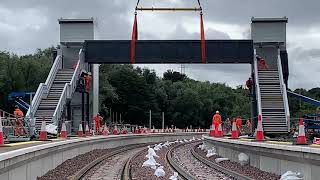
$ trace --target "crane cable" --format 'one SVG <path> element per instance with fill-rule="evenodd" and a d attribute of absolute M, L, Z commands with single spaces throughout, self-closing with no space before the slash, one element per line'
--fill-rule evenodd
<path fill-rule="evenodd" d="M 134 20 L 132 34 L 131 38 L 130 59 L 131 63 L 134 64 L 136 59 L 136 43 L 138 39 L 138 33 L 137 14 L 137 9 L 140 2 L 140 0 L 137 0 L 137 3 L 135 9 L 134 16 Z M 203 14 L 201 5 L 200 0 L 197 0 L 199 6 L 201 10 L 200 13 L 200 29 L 201 39 L 200 43 L 201 51 L 201 63 L 206 63 L 206 51 L 205 34 L 204 27 Z"/>

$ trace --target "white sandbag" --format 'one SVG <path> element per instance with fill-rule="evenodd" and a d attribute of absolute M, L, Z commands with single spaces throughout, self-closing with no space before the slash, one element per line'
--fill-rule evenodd
<path fill-rule="evenodd" d="M 288 171 L 282 175 L 280 179 L 281 180 L 303 180 L 303 176 L 302 174 L 298 172 L 298 173 L 290 171 Z"/>
<path fill-rule="evenodd" d="M 211 149 L 209 149 L 206 155 L 207 159 L 208 158 L 212 156 L 217 154 Z"/>
<path fill-rule="evenodd" d="M 152 160 L 152 158 L 147 159 L 143 164 L 142 167 L 148 167 L 155 166 L 156 165 L 155 161 Z"/>
<path fill-rule="evenodd" d="M 183 143 L 185 142 L 181 140 L 178 142 Z"/>
<path fill-rule="evenodd" d="M 151 156 L 147 159 L 149 160 L 147 160 L 143 163 L 142 167 L 149 167 L 153 169 L 156 169 L 156 166 L 161 164 L 157 163 L 153 157 L 154 156 Z"/>
<path fill-rule="evenodd" d="M 184 139 L 184 142 L 190 142 L 188 140 Z"/>
<path fill-rule="evenodd" d="M 178 173 L 177 172 L 173 172 L 175 173 L 171 176 L 170 176 L 169 180 L 177 180 L 178 178 Z"/>
<path fill-rule="evenodd" d="M 217 163 L 221 163 L 219 162 L 230 160 L 227 158 L 216 158 L 215 161 Z"/>
<path fill-rule="evenodd" d="M 151 149 L 149 145 L 148 148 L 148 154 L 146 156 L 148 159 L 150 156 L 159 157 L 155 152 L 155 151 L 152 147 Z"/>
<path fill-rule="evenodd" d="M 165 171 L 163 170 L 163 166 L 159 166 L 155 171 L 154 175 L 157 175 L 155 176 L 160 177 L 165 176 Z"/>
<path fill-rule="evenodd" d="M 249 159 L 248 155 L 247 155 L 244 153 L 240 153 L 238 156 L 239 163 L 243 166 L 249 164 Z"/>
<path fill-rule="evenodd" d="M 156 151 L 159 151 L 162 147 L 161 142 L 160 144 L 156 144 L 154 148 L 152 148 Z"/>
<path fill-rule="evenodd" d="M 53 124 L 49 124 L 47 125 L 46 126 L 46 131 L 51 134 L 57 134 L 57 126 Z"/>

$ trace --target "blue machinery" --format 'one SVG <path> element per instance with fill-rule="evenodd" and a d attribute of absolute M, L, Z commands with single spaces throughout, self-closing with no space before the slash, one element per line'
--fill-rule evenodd
<path fill-rule="evenodd" d="M 308 114 L 303 116 L 305 124 L 305 129 L 308 130 L 320 130 L 320 114 Z M 307 103 L 311 104 L 315 106 L 320 107 L 320 101 L 304 96 L 300 94 L 295 93 L 291 91 L 287 91 L 288 95 L 295 98 L 299 99 Z"/>
<path fill-rule="evenodd" d="M 28 111 L 30 105 L 22 99 L 25 99 L 29 97 L 30 98 L 30 102 L 32 101 L 32 97 L 33 97 L 35 93 L 33 92 L 11 92 L 8 96 L 8 100 L 13 101 L 22 109 L 25 111 Z"/>
<path fill-rule="evenodd" d="M 320 107 L 320 101 L 304 96 L 300 94 L 295 93 L 291 91 L 287 91 L 287 94 L 292 97 L 299 99 L 307 103 Z"/>

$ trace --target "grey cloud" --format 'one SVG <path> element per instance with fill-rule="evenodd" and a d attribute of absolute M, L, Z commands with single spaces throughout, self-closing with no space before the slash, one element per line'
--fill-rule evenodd
<path fill-rule="evenodd" d="M 6 50 L 20 54 L 31 53 L 37 48 L 44 48 L 58 44 L 59 38 L 59 27 L 57 19 L 61 17 L 68 18 L 83 18 L 94 17 L 97 21 L 97 32 L 99 39 L 130 39 L 131 35 L 134 9 L 136 1 L 132 0 L 97 0 L 93 1 L 83 0 L 23 0 L 19 1 L 7 0 L 1 0 L 0 7 L 0 50 Z M 320 25 L 319 16 L 320 1 L 316 0 L 300 1 L 302 0 L 233 0 L 201 0 L 204 11 L 205 26 L 207 22 L 220 23 L 230 25 L 236 25 L 242 27 L 249 27 L 251 17 L 281 17 L 286 16 L 289 18 L 288 29 L 288 37 L 292 38 L 308 32 L 308 29 L 315 27 L 319 29 Z M 310 43 L 309 39 L 299 43 L 288 38 L 288 47 L 290 67 L 290 78 L 289 83 L 291 88 L 301 87 L 308 88 L 319 86 L 319 82 L 313 77 L 319 77 L 319 65 L 320 53 L 319 49 L 305 48 L 301 48 Z M 153 24 L 142 24 L 139 36 L 144 39 L 200 39 L 199 32 L 189 33 L 183 23 L 187 24 L 199 26 L 199 16 L 198 12 L 190 12 L 188 13 L 158 13 L 155 17 L 154 22 L 174 24 L 172 33 L 168 33 L 164 38 L 155 33 L 146 31 L 142 29 Z M 242 84 L 250 72 L 249 67 L 244 65 L 187 65 L 186 72 L 192 77 L 202 80 L 206 80 L 226 82 L 231 85 Z M 193 7 L 197 5 L 196 0 L 184 1 L 186 0 L 141 0 L 142 6 L 169 6 L 174 7 L 181 6 L 186 7 L 188 6 Z M 229 39 L 230 35 L 215 29 L 209 28 L 206 32 L 206 39 Z M 179 70 L 179 65 L 164 65 L 162 66 L 150 66 L 150 67 L 159 69 L 158 72 L 165 71 L 167 67 Z M 248 29 L 242 33 L 243 38 L 250 38 L 250 30 Z M 139 18 L 143 18 L 145 12 L 138 12 Z M 23 12 L 28 11 L 28 16 Z M 7 12 L 11 16 L 5 16 Z M 157 27 L 163 27 L 159 23 Z M 161 32 L 167 29 L 160 29 Z M 319 41 L 316 39 L 313 43 Z"/>

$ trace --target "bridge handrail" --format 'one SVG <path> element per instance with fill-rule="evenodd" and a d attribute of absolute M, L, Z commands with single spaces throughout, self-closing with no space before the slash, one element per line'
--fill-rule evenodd
<path fill-rule="evenodd" d="M 258 63 L 256 58 L 256 54 L 254 54 L 254 61 L 253 59 L 254 65 L 254 73 L 255 79 L 254 77 L 255 82 L 256 92 L 257 101 L 258 109 L 258 116 L 259 114 L 262 118 L 262 113 L 261 100 L 261 96 L 259 83 L 258 72 L 258 67 L 257 63 Z"/>
<path fill-rule="evenodd" d="M 76 67 L 71 80 L 70 82 L 65 84 L 64 88 L 61 95 L 56 108 L 53 115 L 52 122 L 56 125 L 58 125 L 58 121 L 61 116 L 62 113 L 65 105 L 67 103 L 67 99 L 71 99 L 73 93 L 75 92 L 77 84 L 77 79 L 78 81 L 80 74 L 81 76 L 81 70 L 83 69 L 84 61 L 83 57 L 84 58 L 82 49 L 80 49 L 79 54 L 79 59 L 77 63 Z"/>
<path fill-rule="evenodd" d="M 285 85 L 283 77 L 282 67 L 280 53 L 280 49 L 279 51 L 277 61 L 278 67 L 279 77 L 281 93 L 282 93 L 284 106 L 286 117 L 286 121 L 288 128 L 288 133 L 290 130 L 290 116 L 288 100 L 287 93 L 286 85 Z"/>

